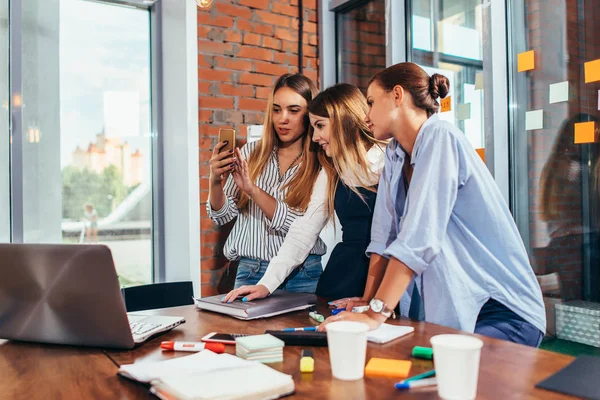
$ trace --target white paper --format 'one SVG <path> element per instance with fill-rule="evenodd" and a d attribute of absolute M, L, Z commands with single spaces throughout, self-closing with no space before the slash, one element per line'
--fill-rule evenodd
<path fill-rule="evenodd" d="M 560 102 L 564 102 L 569 100 L 569 85 L 568 81 L 558 83 L 549 85 L 549 103 L 551 104 Z"/>
<path fill-rule="evenodd" d="M 475 90 L 483 90 L 484 86 L 483 76 L 483 72 L 478 72 L 477 74 L 476 72 L 475 83 Z"/>
<path fill-rule="evenodd" d="M 467 120 L 471 118 L 471 103 L 465 103 L 463 104 L 459 104 L 457 107 L 457 120 Z"/>
<path fill-rule="evenodd" d="M 371 342 L 382 344 L 403 336 L 413 332 L 415 328 L 408 326 L 400 326 L 388 324 L 383 323 L 378 329 L 373 331 L 367 332 L 367 340 Z"/>
<path fill-rule="evenodd" d="M 532 111 L 526 112 L 526 119 L 525 123 L 526 127 L 526 130 L 530 130 L 543 129 L 543 110 L 536 110 Z"/>

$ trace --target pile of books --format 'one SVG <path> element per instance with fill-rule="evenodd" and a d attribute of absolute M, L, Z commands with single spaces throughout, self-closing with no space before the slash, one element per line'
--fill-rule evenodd
<path fill-rule="evenodd" d="M 283 361 L 283 352 L 284 342 L 281 340 L 269 334 L 264 334 L 260 335 L 246 336 L 244 337 L 236 338 L 236 355 L 243 359 L 262 362 L 263 363 L 274 363 Z"/>

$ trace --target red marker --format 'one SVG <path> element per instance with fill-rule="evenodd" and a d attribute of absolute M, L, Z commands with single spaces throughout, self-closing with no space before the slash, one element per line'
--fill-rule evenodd
<path fill-rule="evenodd" d="M 214 343 L 210 342 L 206 343 L 192 342 L 165 341 L 164 341 L 161 344 L 161 349 L 164 351 L 180 351 L 197 352 L 201 351 L 205 349 L 217 353 L 223 353 L 225 349 L 225 345 L 222 343 Z"/>

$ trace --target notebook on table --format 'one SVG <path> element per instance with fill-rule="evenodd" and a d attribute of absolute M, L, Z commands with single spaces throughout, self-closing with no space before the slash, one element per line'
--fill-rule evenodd
<path fill-rule="evenodd" d="M 265 399 L 273 399 L 293 393 L 295 388 L 292 376 L 277 371 L 261 363 L 254 361 L 247 361 L 229 354 L 216 354 L 207 349 L 198 353 L 173 359 L 154 362 L 145 362 L 123 365 L 119 369 L 118 374 L 139 382 L 151 384 L 151 392 L 161 399 L 204 400 L 237 399 L 242 400 Z"/>
<path fill-rule="evenodd" d="M 600 400 L 600 387 L 597 380 L 600 376 L 600 357 L 596 357 L 587 355 L 582 355 L 566 367 L 562 369 L 536 385 L 539 388 L 588 399 Z"/>
<path fill-rule="evenodd" d="M 277 290 L 267 298 L 254 300 L 247 302 L 242 302 L 241 298 L 229 303 L 222 303 L 223 295 L 210 296 L 196 299 L 196 306 L 200 309 L 219 313 L 231 316 L 239 319 L 250 320 L 260 318 L 265 318 L 286 313 L 307 309 L 316 304 L 317 297 L 313 294 L 288 292 L 281 290 Z"/>

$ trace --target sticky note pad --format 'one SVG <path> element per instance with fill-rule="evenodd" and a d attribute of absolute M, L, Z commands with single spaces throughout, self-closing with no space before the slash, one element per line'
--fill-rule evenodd
<path fill-rule="evenodd" d="M 483 90 L 484 86 L 483 76 L 483 72 L 478 72 L 477 74 L 476 72 L 475 83 L 475 90 Z"/>
<path fill-rule="evenodd" d="M 476 149 L 477 154 L 479 155 L 481 159 L 485 162 L 485 149 L 483 148 L 480 148 Z"/>
<path fill-rule="evenodd" d="M 462 104 L 457 105 L 457 119 L 460 120 L 467 120 L 471 118 L 471 103 L 466 103 Z"/>
<path fill-rule="evenodd" d="M 525 122 L 526 126 L 526 130 L 530 130 L 543 129 L 543 110 L 536 110 L 532 111 L 526 112 L 526 120 Z"/>
<path fill-rule="evenodd" d="M 535 67 L 535 55 L 534 50 L 531 50 L 526 52 L 520 53 L 519 52 L 517 60 L 518 66 L 518 72 L 522 72 L 530 70 L 533 70 Z"/>
<path fill-rule="evenodd" d="M 552 103 L 564 102 L 569 100 L 569 82 L 567 81 L 549 85 L 549 103 L 554 104 Z"/>
<path fill-rule="evenodd" d="M 368 376 L 377 376 L 401 378 L 406 378 L 408 375 L 412 364 L 411 361 L 379 358 L 371 358 L 365 368 L 365 374 Z"/>
<path fill-rule="evenodd" d="M 593 82 L 600 81 L 600 59 L 592 61 L 584 63 L 585 83 L 589 83 Z"/>
<path fill-rule="evenodd" d="M 588 122 L 574 123 L 575 130 L 574 141 L 575 144 L 591 143 L 595 142 L 595 123 L 592 121 Z"/>
<path fill-rule="evenodd" d="M 441 99 L 441 112 L 444 112 L 451 111 L 451 96 L 448 96 L 448 97 Z"/>

